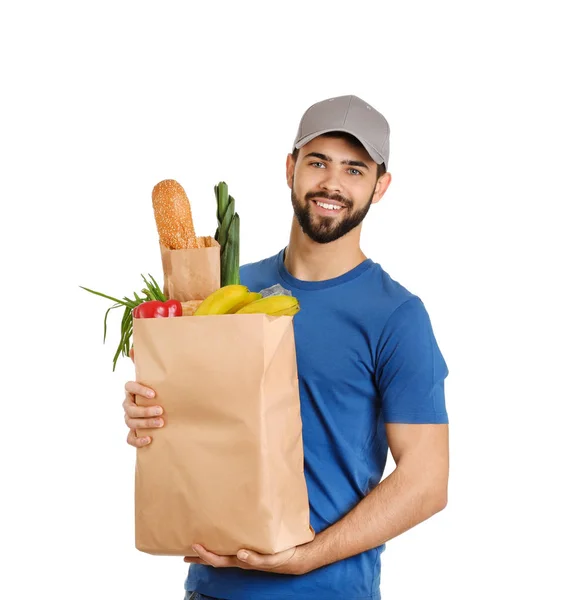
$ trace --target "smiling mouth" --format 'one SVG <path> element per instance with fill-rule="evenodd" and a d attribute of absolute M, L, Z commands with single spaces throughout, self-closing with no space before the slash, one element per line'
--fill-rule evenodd
<path fill-rule="evenodd" d="M 335 203 L 322 199 L 323 200 L 317 199 L 312 199 L 312 201 L 319 207 L 327 211 L 332 212 L 340 212 L 344 207 L 343 205 Z"/>

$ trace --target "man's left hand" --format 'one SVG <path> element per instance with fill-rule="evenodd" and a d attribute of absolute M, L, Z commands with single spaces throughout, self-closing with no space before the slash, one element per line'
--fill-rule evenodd
<path fill-rule="evenodd" d="M 206 564 L 217 568 L 230 567 L 236 567 L 241 569 L 266 571 L 283 574 L 301 575 L 309 572 L 306 547 L 310 544 L 299 546 L 271 555 L 263 555 L 250 550 L 239 550 L 236 556 L 223 556 L 214 554 L 198 544 L 193 544 L 193 550 L 199 555 L 195 557 L 185 557 L 184 561 L 188 563 Z"/>

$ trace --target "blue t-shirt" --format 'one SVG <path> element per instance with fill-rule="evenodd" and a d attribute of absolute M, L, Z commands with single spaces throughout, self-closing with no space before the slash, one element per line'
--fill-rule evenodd
<path fill-rule="evenodd" d="M 388 451 L 385 423 L 448 423 L 444 394 L 444 382 L 448 369 L 435 339 L 428 314 L 421 300 L 393 279 L 376 263 L 368 259 L 341 276 L 325 281 L 304 281 L 294 278 L 284 265 L 285 248 L 273 257 L 240 267 L 241 282 L 254 292 L 279 283 L 299 299 L 301 310 L 293 317 L 298 370 L 306 480 L 310 507 L 310 523 L 317 533 L 337 522 L 357 504 L 380 482 L 385 468 Z M 267 572 L 190 564 L 185 589 L 227 600 L 378 600 L 380 596 L 380 555 L 384 545 L 300 576 L 275 574 Z"/>

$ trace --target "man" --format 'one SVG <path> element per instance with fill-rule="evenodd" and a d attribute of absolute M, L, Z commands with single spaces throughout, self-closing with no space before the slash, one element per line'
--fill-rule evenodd
<path fill-rule="evenodd" d="M 312 542 L 267 557 L 242 549 L 236 557 L 218 557 L 192 541 L 199 558 L 184 559 L 191 563 L 186 583 L 186 599 L 269 600 L 378 600 L 380 596 L 380 554 L 388 541 L 446 507 L 448 478 L 448 418 L 444 397 L 444 380 L 449 372 L 434 336 L 429 316 L 420 298 L 392 279 L 379 265 L 364 255 L 360 247 L 361 225 L 371 206 L 383 197 L 392 179 L 387 169 L 389 150 L 389 126 L 385 118 L 371 106 L 356 96 L 341 96 L 316 103 L 304 113 L 286 166 L 294 213 L 289 244 L 276 255 L 240 268 L 241 282 L 255 292 L 279 282 L 298 298 L 303 309 L 293 318 L 299 378 L 306 479 L 310 504 L 310 521 L 317 534 Z M 136 438 L 135 429 L 163 424 L 163 418 L 154 416 L 153 409 L 136 406 L 135 394 L 146 395 L 148 390 L 136 382 L 127 382 L 124 406 L 129 433 L 127 442 L 138 448 L 151 441 Z M 395 461 L 396 469 L 381 482 L 389 448 Z"/>

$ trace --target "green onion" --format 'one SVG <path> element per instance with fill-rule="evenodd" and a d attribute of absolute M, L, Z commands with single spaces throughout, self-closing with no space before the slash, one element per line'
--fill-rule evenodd
<path fill-rule="evenodd" d="M 151 282 L 141 275 L 147 287 L 139 291 L 145 296 L 141 296 L 134 291 L 132 300 L 125 296 L 122 300 L 90 289 L 82 286 L 78 286 L 89 292 L 116 302 L 106 311 L 104 321 L 104 333 L 103 342 L 105 343 L 107 332 L 107 320 L 109 312 L 114 308 L 125 307 L 124 313 L 120 325 L 120 341 L 115 353 L 113 361 L 113 371 L 115 371 L 117 361 L 120 355 L 125 356 L 129 356 L 131 345 L 130 345 L 133 332 L 133 309 L 144 302 L 152 300 L 166 301 L 167 299 L 157 283 L 153 277 L 149 275 Z"/>

